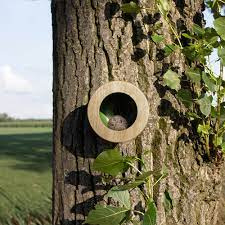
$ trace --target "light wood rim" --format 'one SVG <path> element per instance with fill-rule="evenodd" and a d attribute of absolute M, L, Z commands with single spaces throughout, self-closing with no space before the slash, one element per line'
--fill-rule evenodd
<path fill-rule="evenodd" d="M 125 142 L 133 139 L 141 133 L 145 127 L 148 121 L 149 113 L 149 107 L 148 102 L 145 96 L 137 87 L 130 83 L 122 81 L 114 81 L 107 83 L 98 88 L 91 98 L 88 105 L 88 118 L 91 126 L 96 133 L 102 138 L 111 142 L 119 143 L 120 142 Z M 128 95 L 135 101 L 137 108 L 137 116 L 135 122 L 127 129 L 121 131 L 117 131 L 107 128 L 100 119 L 99 112 L 102 101 L 109 95 L 113 93 L 123 93 Z"/>

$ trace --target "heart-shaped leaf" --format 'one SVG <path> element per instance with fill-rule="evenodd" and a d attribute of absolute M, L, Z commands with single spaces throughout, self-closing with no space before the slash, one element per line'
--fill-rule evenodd
<path fill-rule="evenodd" d="M 192 82 L 198 85 L 200 85 L 201 77 L 201 73 L 199 69 L 198 69 L 191 68 L 190 70 L 189 68 L 186 72 L 187 76 L 189 77 Z"/>
<path fill-rule="evenodd" d="M 196 34 L 200 35 L 204 35 L 205 32 L 204 29 L 199 26 L 200 25 L 194 24 L 193 27 L 193 32 Z"/>
<path fill-rule="evenodd" d="M 179 93 L 177 94 L 179 99 L 181 100 L 186 107 L 191 107 L 193 103 L 192 96 L 191 92 L 189 90 L 185 89 L 181 89 L 177 92 Z"/>
<path fill-rule="evenodd" d="M 141 9 L 141 7 L 137 5 L 138 4 L 132 1 L 131 2 L 123 4 L 121 7 L 121 10 L 125 13 L 139 13 Z"/>
<path fill-rule="evenodd" d="M 200 106 L 200 110 L 206 117 L 209 116 L 209 115 L 211 111 L 211 104 L 212 100 L 210 96 L 206 96 L 205 94 L 205 96 L 197 101 L 197 102 L 199 105 Z"/>
<path fill-rule="evenodd" d="M 214 20 L 214 25 L 215 29 L 222 39 L 225 40 L 225 17 L 220 17 Z"/>
<path fill-rule="evenodd" d="M 221 61 L 224 67 L 225 65 L 225 48 L 220 47 L 219 49 L 218 47 L 218 56 L 219 56 Z"/>
<path fill-rule="evenodd" d="M 164 50 L 165 57 L 169 56 L 170 54 L 176 50 L 177 46 L 173 44 L 169 44 L 165 45 L 165 46 L 163 50 Z"/>
<path fill-rule="evenodd" d="M 113 198 L 115 201 L 119 202 L 121 206 L 125 207 L 126 209 L 130 209 L 131 207 L 130 195 L 128 191 L 129 190 L 121 190 L 117 187 L 114 187 L 110 189 L 106 196 L 109 197 Z"/>
<path fill-rule="evenodd" d="M 122 208 L 118 208 L 110 206 L 106 206 L 98 205 L 95 208 L 95 210 L 91 210 L 86 220 L 85 221 L 86 224 L 101 225 L 113 225 L 111 224 L 119 225 L 120 223 L 125 217 L 128 210 L 129 209 Z"/>
<path fill-rule="evenodd" d="M 157 212 L 156 207 L 154 201 L 150 200 L 147 204 L 147 210 L 145 214 L 144 213 L 143 225 L 154 225 L 156 224 L 156 220 Z"/>
<path fill-rule="evenodd" d="M 208 135 L 209 133 L 210 127 L 211 129 L 210 125 L 204 124 L 206 125 L 203 125 L 199 124 L 198 127 L 197 132 L 201 134 L 201 133 L 204 134 Z"/>
<path fill-rule="evenodd" d="M 217 137 L 216 135 L 213 141 L 213 143 L 216 147 L 221 145 L 223 141 L 223 137 L 219 136 Z"/>
<path fill-rule="evenodd" d="M 118 175 L 118 174 L 126 171 L 129 167 L 129 165 L 125 162 L 127 162 L 126 157 L 123 157 L 118 149 L 109 149 L 111 150 L 107 150 L 98 155 L 98 156 L 95 160 L 93 166 L 94 169 L 101 172 L 110 174 L 110 175 L 114 176 Z"/>
<path fill-rule="evenodd" d="M 155 43 L 159 43 L 163 41 L 164 40 L 164 36 L 162 35 L 155 34 L 151 36 L 151 38 Z"/>
<path fill-rule="evenodd" d="M 132 182 L 125 185 L 116 186 L 121 190 L 130 190 L 135 188 L 139 186 L 145 182 L 146 181 L 140 180 L 136 180 Z"/>
<path fill-rule="evenodd" d="M 154 171 L 155 172 L 151 171 L 148 171 L 141 174 L 141 175 L 137 177 L 134 181 L 125 185 L 121 185 L 116 187 L 120 190 L 128 190 L 133 189 L 137 187 L 146 182 L 146 181 L 150 176 L 151 175 L 157 175 L 161 172 L 156 171 L 158 172 Z"/>
<path fill-rule="evenodd" d="M 215 92 L 216 90 L 216 85 L 214 80 L 208 75 L 204 72 L 202 74 L 202 78 L 205 84 L 210 91 Z"/>
<path fill-rule="evenodd" d="M 157 0 L 157 4 L 158 8 L 161 13 L 162 14 L 164 15 L 162 16 L 166 16 L 168 13 L 170 9 L 170 5 L 168 1 L 169 0 Z"/>
<path fill-rule="evenodd" d="M 180 83 L 180 79 L 179 75 L 175 72 L 171 70 L 169 70 L 164 74 L 163 79 L 163 81 L 165 85 L 166 85 L 172 89 L 173 89 L 177 91 L 181 88 Z"/>

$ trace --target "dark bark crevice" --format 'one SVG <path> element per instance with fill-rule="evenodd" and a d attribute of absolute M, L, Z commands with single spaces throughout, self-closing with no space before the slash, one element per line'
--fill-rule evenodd
<path fill-rule="evenodd" d="M 110 82 L 113 78 L 112 73 L 112 65 L 110 61 L 110 57 L 109 54 L 106 49 L 103 43 L 102 49 L 105 55 L 106 61 L 107 61 L 108 73 L 109 80 Z"/>

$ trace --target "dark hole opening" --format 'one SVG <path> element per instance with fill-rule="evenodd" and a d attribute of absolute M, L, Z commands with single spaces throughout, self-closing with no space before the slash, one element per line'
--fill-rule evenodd
<path fill-rule="evenodd" d="M 115 130 L 124 130 L 128 128 L 135 122 L 137 115 L 137 107 L 135 102 L 129 95 L 122 93 L 113 93 L 105 98 L 102 103 L 100 107 L 100 117 L 103 123 L 109 128 Z"/>

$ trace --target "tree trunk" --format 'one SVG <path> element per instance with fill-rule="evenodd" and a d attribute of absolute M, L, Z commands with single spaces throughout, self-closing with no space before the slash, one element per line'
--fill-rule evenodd
<path fill-rule="evenodd" d="M 94 158 L 104 149 L 116 146 L 103 140 L 94 133 L 88 122 L 86 110 L 89 99 L 97 88 L 106 82 L 117 80 L 130 82 L 140 88 L 147 98 L 150 106 L 150 114 L 148 124 L 142 134 L 128 143 L 121 144 L 121 148 L 129 154 L 139 154 L 143 151 L 148 150 L 152 152 L 152 156 L 144 160 L 148 160 L 149 168 L 157 170 L 166 165 L 170 175 L 154 188 L 154 198 L 157 204 L 158 215 L 157 220 L 157 225 L 220 225 L 225 224 L 224 218 L 220 215 L 221 209 L 221 170 L 222 164 L 208 163 L 201 157 L 201 147 L 195 139 L 199 137 L 194 133 L 189 121 L 184 116 L 185 108 L 180 104 L 171 91 L 162 85 L 162 75 L 170 66 L 181 74 L 186 68 L 183 56 L 178 52 L 174 53 L 169 57 L 164 57 L 162 53 L 162 44 L 155 45 L 149 38 L 155 22 L 162 20 L 157 12 L 156 6 L 153 0 L 140 0 L 139 4 L 151 9 L 132 16 L 120 13 L 119 5 L 130 1 L 90 0 L 52 0 L 53 35 L 54 49 L 53 53 L 54 69 L 53 93 L 54 97 L 54 120 L 53 175 L 54 179 L 53 190 L 53 225 L 82 224 L 88 213 L 103 197 L 105 187 L 101 181 L 100 175 L 92 170 L 91 166 Z M 171 15 L 172 19 L 179 29 L 189 29 L 193 22 L 202 24 L 203 0 L 172 0 Z M 163 206 L 163 199 L 165 190 L 170 191 L 173 201 L 173 210 L 167 214 Z M 161 32 L 166 38 L 167 42 L 171 41 L 172 36 L 165 22 Z"/>

